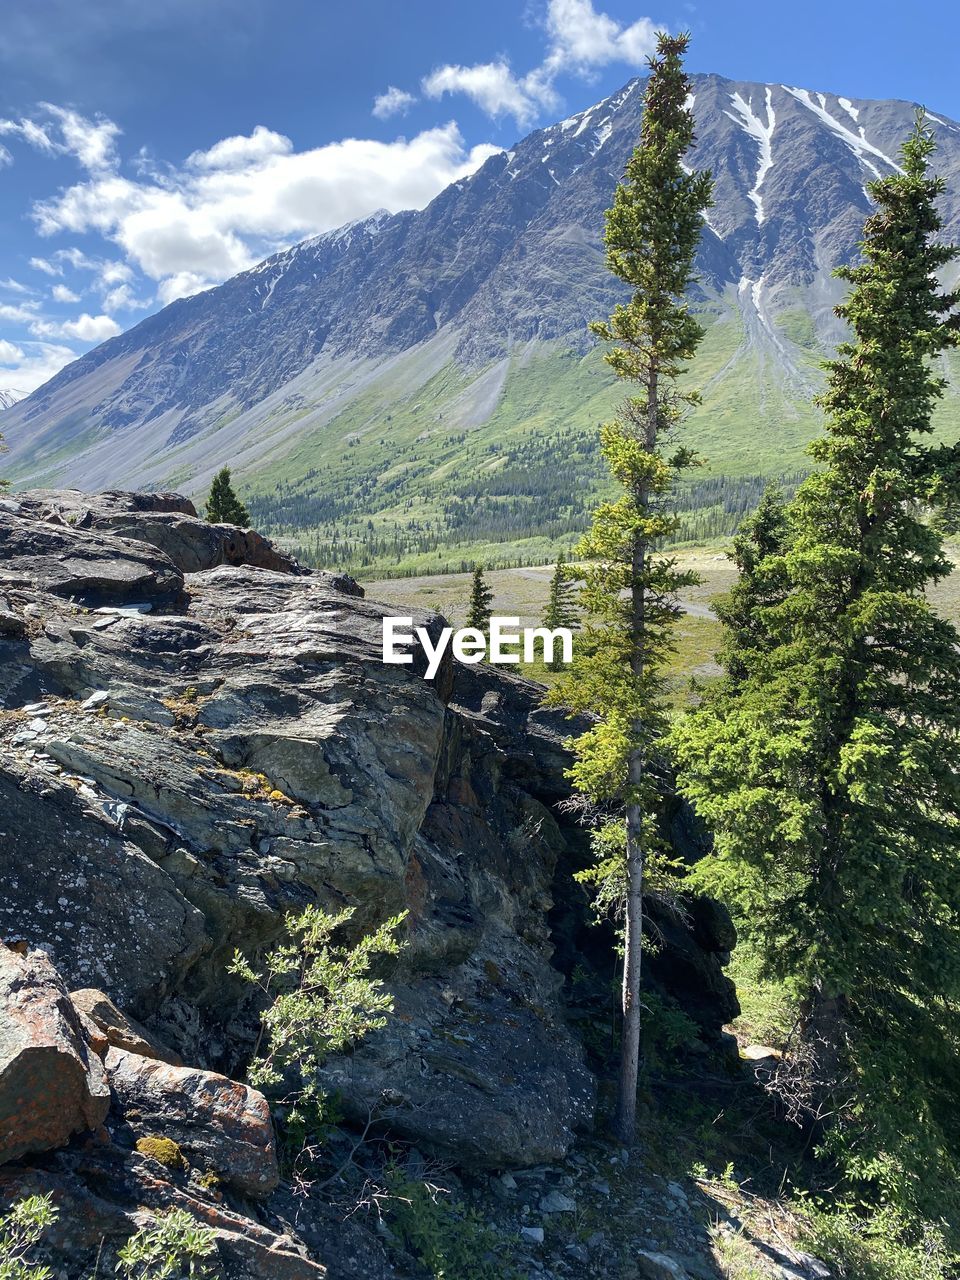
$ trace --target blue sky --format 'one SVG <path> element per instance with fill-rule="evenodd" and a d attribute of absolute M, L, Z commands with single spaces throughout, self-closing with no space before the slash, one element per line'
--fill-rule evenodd
<path fill-rule="evenodd" d="M 591 105 L 641 70 L 656 27 L 692 30 L 690 69 L 864 97 L 896 97 L 920 101 L 938 113 L 960 119 L 955 51 L 960 43 L 960 6 L 953 0 L 929 0 L 912 20 L 901 3 L 672 0 L 658 6 L 597 0 L 223 0 L 4 0 L 0 15 L 0 389 L 32 390 L 72 358 L 174 299 L 217 283 L 287 244 L 382 208 L 422 207 L 442 188 L 530 130 Z"/>

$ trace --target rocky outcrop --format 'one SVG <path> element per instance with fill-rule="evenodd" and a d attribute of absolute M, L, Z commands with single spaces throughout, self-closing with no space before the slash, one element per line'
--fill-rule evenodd
<path fill-rule="evenodd" d="M 79 1017 L 49 959 L 40 951 L 23 953 L 0 944 L 0 1163 L 64 1145 L 75 1133 L 98 1128 L 105 1119 L 111 1100 L 103 1065 L 87 1043 Z"/>
<path fill-rule="evenodd" d="M 285 916 L 309 904 L 352 908 L 355 937 L 394 913 L 405 912 L 405 947 L 387 978 L 396 1006 L 386 1026 L 324 1069 L 346 1115 L 431 1156 L 477 1169 L 536 1164 L 560 1158 L 592 1122 L 596 1084 L 565 1015 L 564 974 L 555 962 L 556 892 L 583 857 L 584 835 L 557 806 L 567 793 L 564 719 L 541 708 L 538 687 L 494 669 L 447 664 L 428 682 L 422 653 L 408 667 L 381 662 L 383 606 L 366 599 L 351 579 L 304 572 L 293 562 L 200 564 L 208 529 L 178 496 L 39 494 L 0 503 L 0 594 L 9 625 L 0 630 L 0 936 L 19 946 L 42 947 L 76 995 L 88 1041 L 106 1055 L 114 1097 L 106 1147 L 62 1151 L 42 1175 L 83 1220 L 112 1239 L 128 1234 L 131 1216 L 181 1202 L 218 1227 L 234 1277 L 323 1275 L 297 1245 L 278 1245 L 279 1224 L 234 1231 L 199 1177 L 220 1178 L 228 1196 L 264 1196 L 276 1183 L 276 1161 L 264 1099 L 228 1077 L 242 1073 L 255 1041 L 260 1008 L 226 967 L 237 947 L 252 955 L 283 936 Z M 708 1039 L 729 1014 L 725 929 L 710 914 L 671 921 L 656 979 L 668 993 L 684 991 Z M 327 1261 L 326 1226 L 317 1221 L 310 1253 Z M 374 1247 L 367 1270 L 328 1273 L 384 1276 Z M 444 619 L 423 613 L 415 619 L 435 636 Z M 179 1155 L 168 1169 L 154 1158 L 172 1147 Z M 259 543 L 247 541 L 242 555 L 261 559 Z M 263 1256 L 286 1260 L 269 1273 Z"/>
<path fill-rule="evenodd" d="M 251 950 L 279 936 L 285 913 L 310 901 L 355 907 L 358 930 L 400 909 L 408 911 L 408 944 L 393 982 L 398 1016 L 349 1060 L 330 1066 L 351 1113 L 382 1113 L 384 1125 L 437 1153 L 494 1165 L 542 1160 L 563 1152 L 592 1114 L 594 1084 L 564 1020 L 547 919 L 554 871 L 567 841 L 549 807 L 562 788 L 561 720 L 538 711 L 533 688 L 490 672 L 491 694 L 477 713 L 458 704 L 452 663 L 427 683 L 422 659 L 410 668 L 380 662 L 382 608 L 325 577 L 228 564 L 186 575 L 148 542 L 157 518 L 143 499 L 86 499 L 89 518 L 50 524 L 50 495 L 27 495 L 16 513 L 0 513 L 12 532 L 0 574 L 16 575 L 21 558 L 44 562 L 48 538 L 57 538 L 56 564 L 83 557 L 91 567 L 90 590 L 67 603 L 46 570 L 8 590 L 10 605 L 30 628 L 28 638 L 0 644 L 0 787 L 23 880 L 4 885 L 0 906 L 7 930 L 48 947 L 71 985 L 102 988 L 126 1012 L 149 1021 L 185 1060 L 209 1067 L 236 1066 L 257 1012 L 237 1013 L 241 992 L 225 974 L 234 948 Z M 175 589 L 165 600 L 154 590 L 149 613 L 125 609 L 128 594 L 114 585 L 145 556 Z M 138 539 L 93 527 L 123 507 L 124 520 L 143 520 Z M 499 697 L 511 707 L 509 719 L 491 709 Z M 426 615 L 417 621 L 436 631 L 443 619 Z"/>
<path fill-rule="evenodd" d="M 50 525 L 62 525 L 142 542 L 164 553 L 182 573 L 194 573 L 223 564 L 243 564 L 288 573 L 305 572 L 294 559 L 253 529 L 242 529 L 226 524 L 212 524 L 199 518 L 193 503 L 177 493 L 151 495 L 113 491 L 90 496 L 77 490 L 35 490 L 16 499 L 20 512 Z"/>

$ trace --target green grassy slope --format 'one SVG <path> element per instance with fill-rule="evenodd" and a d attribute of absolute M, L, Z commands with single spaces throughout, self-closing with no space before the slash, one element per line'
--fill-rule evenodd
<path fill-rule="evenodd" d="M 420 386 L 407 376 L 402 362 L 386 369 L 325 425 L 308 430 L 242 487 L 256 522 L 315 564 L 349 568 L 365 576 L 456 570 L 478 560 L 493 565 L 541 563 L 575 542 L 597 501 L 611 490 L 596 444 L 598 423 L 611 416 L 624 393 L 596 350 L 584 356 L 560 344 L 542 344 L 478 374 L 448 363 Z M 689 378 L 704 397 L 685 425 L 683 438 L 701 452 L 706 463 L 679 500 L 683 518 L 682 540 L 700 542 L 732 533 L 743 513 L 755 504 L 766 477 L 785 476 L 789 482 L 809 467 L 806 446 L 821 422 L 811 398 L 822 377 L 812 328 L 805 310 L 785 311 L 757 337 L 729 295 L 704 314 L 707 331 Z M 938 436 L 955 440 L 960 432 L 960 398 L 952 390 L 938 414 Z M 945 370 L 960 387 L 960 363 Z"/>

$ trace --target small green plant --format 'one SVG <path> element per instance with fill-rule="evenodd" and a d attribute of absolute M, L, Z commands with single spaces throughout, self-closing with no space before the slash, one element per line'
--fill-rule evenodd
<path fill-rule="evenodd" d="M 824 1206 L 805 1201 L 801 1212 L 801 1232 L 804 1246 L 830 1265 L 839 1280 L 952 1280 L 958 1273 L 960 1257 L 950 1250 L 939 1227 L 928 1222 L 916 1227 L 890 1206 L 865 1214 L 859 1213 L 852 1204 Z"/>
<path fill-rule="evenodd" d="M 30 1196 L 17 1202 L 0 1220 L 0 1280 L 52 1280 L 53 1274 L 49 1267 L 31 1262 L 30 1255 L 40 1240 L 45 1230 L 57 1220 L 58 1212 L 52 1203 L 51 1194 Z"/>
<path fill-rule="evenodd" d="M 348 923 L 354 914 L 352 907 L 332 914 L 310 905 L 299 916 L 289 915 L 286 921 L 289 938 L 264 956 L 262 969 L 257 971 L 238 950 L 229 970 L 258 988 L 271 1002 L 262 1015 L 261 1031 L 248 1072 L 248 1080 L 288 1108 L 285 1119 L 286 1140 L 302 1153 L 311 1134 L 318 1136 L 330 1121 L 327 1098 L 319 1082 L 320 1067 L 329 1055 L 343 1050 L 370 1032 L 385 1025 L 394 1001 L 381 980 L 370 975 L 375 956 L 398 955 L 402 945 L 396 935 L 406 913 L 393 917 L 353 946 L 334 946 L 332 937 Z"/>
<path fill-rule="evenodd" d="M 139 1229 L 119 1251 L 116 1272 L 129 1280 L 211 1280 L 221 1274 L 220 1269 L 213 1270 L 203 1260 L 214 1256 L 218 1253 L 214 1230 L 200 1224 L 186 1211 L 174 1209 L 158 1217 L 150 1226 Z"/>
<path fill-rule="evenodd" d="M 387 1177 L 388 1198 L 386 1202 L 392 1227 L 401 1241 L 423 1264 L 435 1280 L 517 1280 L 517 1274 L 505 1252 L 505 1243 L 501 1236 L 486 1224 L 475 1210 L 465 1208 L 442 1189 L 429 1183 L 410 1180 L 399 1170 L 390 1170 Z"/>

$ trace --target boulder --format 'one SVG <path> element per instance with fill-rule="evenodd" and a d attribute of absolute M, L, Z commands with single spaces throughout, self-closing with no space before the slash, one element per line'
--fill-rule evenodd
<path fill-rule="evenodd" d="M 645 1280 L 688 1280 L 688 1274 L 686 1270 L 679 1262 L 665 1254 L 656 1252 L 639 1251 L 636 1257 L 639 1273 Z"/>
<path fill-rule="evenodd" d="M 0 1163 L 63 1145 L 76 1133 L 97 1128 L 104 1121 L 111 1101 L 103 1064 L 85 1041 L 78 1016 L 54 967 L 41 951 L 22 953 L 0 944 Z"/>
<path fill-rule="evenodd" d="M 180 1057 L 157 1040 L 142 1024 L 121 1012 L 105 993 L 96 989 L 88 988 L 72 992 L 70 998 L 75 1007 L 89 1018 L 103 1034 L 107 1045 L 139 1055 L 145 1058 L 152 1058 L 177 1066 L 183 1065 Z"/>
<path fill-rule="evenodd" d="M 108 813 L 97 806 L 90 783 L 68 780 L 51 770 L 52 760 L 38 759 L 32 742 L 3 752 L 0 764 L 0 936 L 44 947 L 71 988 L 106 986 L 124 1004 L 144 1014 L 160 995 L 169 990 L 205 947 L 204 916 L 182 894 L 172 879 L 140 846 L 124 836 L 115 809 Z M 14 738 L 20 721 L 13 720 Z"/>
<path fill-rule="evenodd" d="M 279 1174 L 273 1126 L 268 1103 L 261 1093 L 219 1074 L 195 1068 L 174 1065 L 111 1047 L 106 1056 L 107 1071 L 120 1114 L 133 1134 L 140 1138 L 163 1137 L 177 1144 L 189 1163 L 195 1162 L 241 1192 L 256 1197 L 266 1196 L 278 1186 Z"/>

